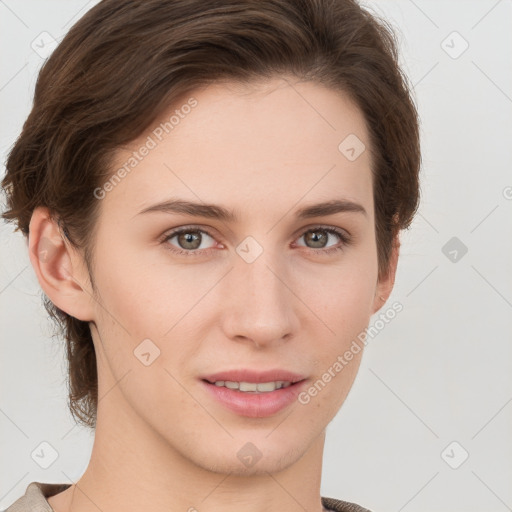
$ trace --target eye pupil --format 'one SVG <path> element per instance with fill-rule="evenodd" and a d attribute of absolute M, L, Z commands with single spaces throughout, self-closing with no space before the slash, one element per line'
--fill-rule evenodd
<path fill-rule="evenodd" d="M 319 242 L 319 245 L 315 245 L 314 248 L 320 248 L 325 247 L 326 242 L 327 244 L 327 239 L 326 232 L 322 230 L 316 230 L 314 231 L 310 231 L 306 236 L 307 239 L 314 244 L 318 244 Z"/>
<path fill-rule="evenodd" d="M 187 233 L 182 233 L 178 235 L 178 240 L 180 244 L 184 243 L 186 249 L 197 249 L 200 245 L 201 240 L 201 236 L 196 232 L 185 232 Z M 188 244 L 192 244 L 192 247 L 186 245 Z M 190 234 L 192 233 L 197 233 L 195 234 Z"/>

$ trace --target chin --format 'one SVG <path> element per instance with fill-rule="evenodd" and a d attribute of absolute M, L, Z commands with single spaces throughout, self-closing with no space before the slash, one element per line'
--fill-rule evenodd
<path fill-rule="evenodd" d="M 193 463 L 209 472 L 241 476 L 262 475 L 277 473 L 286 469 L 298 461 L 308 449 L 307 444 L 299 443 L 299 445 L 287 436 L 276 436 L 272 441 L 271 437 L 275 435 L 266 431 L 260 436 L 248 436 L 243 435 L 228 439 L 221 443 L 217 441 L 215 450 L 210 446 L 197 446 L 194 452 L 189 451 L 181 454 L 188 458 Z M 289 441 L 287 445 L 283 442 L 284 437 Z"/>

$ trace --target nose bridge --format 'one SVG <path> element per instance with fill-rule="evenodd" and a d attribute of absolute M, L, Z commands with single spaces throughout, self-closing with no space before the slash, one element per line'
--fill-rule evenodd
<path fill-rule="evenodd" d="M 273 308 L 281 306 L 283 302 L 287 301 L 289 298 L 285 292 L 286 288 L 283 283 L 284 277 L 279 276 L 281 265 L 273 258 L 268 254 L 259 256 L 254 262 L 248 263 L 244 261 L 238 261 L 235 268 L 238 287 L 243 296 L 237 298 L 242 299 L 244 294 L 247 299 L 257 302 L 261 305 L 273 306 Z"/>

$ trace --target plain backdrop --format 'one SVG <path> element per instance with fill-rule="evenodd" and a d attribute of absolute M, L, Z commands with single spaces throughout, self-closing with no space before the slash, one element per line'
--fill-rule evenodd
<path fill-rule="evenodd" d="M 401 256 L 394 291 L 382 311 L 398 300 L 404 309 L 369 341 L 356 382 L 340 412 L 327 428 L 321 495 L 354 501 L 377 512 L 423 511 L 464 512 L 512 510 L 512 179 L 512 122 L 512 1 L 479 1 L 365 1 L 363 5 L 391 22 L 399 35 L 402 66 L 412 81 L 420 115 L 423 159 L 420 209 L 410 230 L 402 234 Z M 41 293 L 22 236 L 3 222 L 0 234 L 0 330 L 1 334 L 0 401 L 0 509 L 5 509 L 21 495 L 31 481 L 71 483 L 80 478 L 88 463 L 93 440 L 92 433 L 74 424 L 66 406 L 64 341 L 50 338 L 53 328 L 42 305 Z M 83 1 L 0 0 L 1 63 L 0 80 L 2 175 L 6 156 L 30 110 L 36 77 L 45 56 L 33 48 L 40 37 L 60 41 L 69 28 L 96 3 Z M 41 467 L 31 455 L 48 442 L 59 456 L 47 469 Z"/>

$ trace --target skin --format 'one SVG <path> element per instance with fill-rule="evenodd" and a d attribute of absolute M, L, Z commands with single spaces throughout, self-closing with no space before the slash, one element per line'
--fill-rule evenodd
<path fill-rule="evenodd" d="M 353 132 L 369 147 L 368 133 L 361 112 L 340 93 L 311 82 L 294 82 L 281 77 L 244 87 L 221 82 L 193 91 L 198 104 L 102 201 L 94 249 L 94 293 L 82 257 L 64 239 L 44 207 L 35 209 L 30 225 L 29 252 L 37 277 L 46 295 L 62 310 L 90 324 L 98 361 L 99 401 L 94 445 L 88 468 L 75 485 L 47 500 L 56 512 L 89 512 L 93 503 L 104 512 L 149 510 L 159 512 L 197 510 L 205 512 L 321 511 L 320 488 L 325 429 L 343 404 L 357 374 L 363 350 L 307 404 L 296 403 L 268 418 L 245 418 L 225 408 L 202 389 L 200 377 L 221 370 L 237 368 L 284 368 L 303 374 L 313 383 L 346 351 L 389 297 L 394 283 L 399 244 L 394 248 L 388 275 L 379 281 L 369 149 L 351 162 L 337 149 L 341 141 Z M 237 211 L 242 219 L 235 223 L 162 212 L 136 215 L 141 209 L 173 196 L 192 201 L 218 204 Z M 368 216 L 349 211 L 302 221 L 294 217 L 294 211 L 305 205 L 342 197 L 363 204 Z M 353 236 L 352 244 L 326 255 L 305 234 L 318 226 L 342 228 Z M 172 229 L 190 224 L 213 235 L 203 235 L 198 257 L 174 254 L 170 249 L 192 250 L 177 237 L 165 242 L 160 239 Z M 148 367 L 132 353 L 147 337 L 158 346 L 161 355 Z M 252 264 L 239 257 L 235 249 L 249 235 L 264 249 Z M 236 453 L 249 441 L 263 454 L 253 467 L 242 465 Z M 129 147 L 118 152 L 115 164 L 120 166 L 151 135 L 151 128 Z M 336 247 L 344 243 L 335 235 L 328 235 L 324 246 Z M 44 258 L 36 257 L 45 244 L 53 248 Z M 161 117 L 168 120 L 176 105 Z"/>

